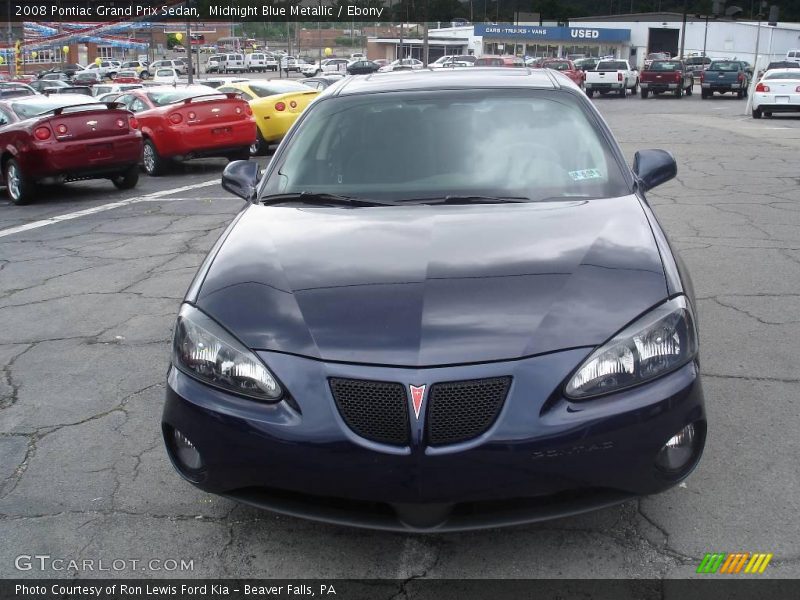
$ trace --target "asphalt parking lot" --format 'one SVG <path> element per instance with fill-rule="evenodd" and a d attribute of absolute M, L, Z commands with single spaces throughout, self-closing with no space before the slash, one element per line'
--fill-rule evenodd
<path fill-rule="evenodd" d="M 139 570 L 129 567 L 109 573 L 83 572 L 82 576 L 288 577 L 441 578 L 615 577 L 672 578 L 692 577 L 705 552 L 774 552 L 766 577 L 800 577 L 799 531 L 800 495 L 798 416 L 800 408 L 800 177 L 800 116 L 756 120 L 744 115 L 745 101 L 727 97 L 701 101 L 698 93 L 689 98 L 594 98 L 629 158 L 640 148 L 665 148 L 676 154 L 679 177 L 649 195 L 655 211 L 690 268 L 699 300 L 702 366 L 709 422 L 709 436 L 704 459 L 684 484 L 660 495 L 582 516 L 509 529 L 445 535 L 406 535 L 341 528 L 262 512 L 196 491 L 174 472 L 163 449 L 159 427 L 171 330 L 182 296 L 205 253 L 243 204 L 218 186 L 225 160 L 194 161 L 162 178 L 142 178 L 136 190 L 118 193 L 108 182 L 87 182 L 46 189 L 38 203 L 17 207 L 0 198 L 0 547 L 0 577 L 75 576 L 75 572 L 18 571 L 14 563 L 18 555 L 46 554 L 56 558 L 193 560 L 192 571 Z"/>

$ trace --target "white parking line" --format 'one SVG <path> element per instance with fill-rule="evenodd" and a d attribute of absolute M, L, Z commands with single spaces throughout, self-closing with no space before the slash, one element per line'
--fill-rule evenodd
<path fill-rule="evenodd" d="M 18 226 L 0 230 L 0 238 L 49 225 L 98 213 L 141 202 L 147 202 L 159 200 L 171 200 L 162 197 L 186 191 L 220 184 L 220 179 L 216 178 L 205 182 L 160 191 L 145 195 L 98 206 L 37 221 Z"/>

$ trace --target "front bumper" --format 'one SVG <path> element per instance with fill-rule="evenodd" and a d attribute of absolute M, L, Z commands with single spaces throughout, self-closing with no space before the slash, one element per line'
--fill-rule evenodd
<path fill-rule="evenodd" d="M 203 385 L 174 368 L 169 371 L 163 425 L 171 460 L 182 475 L 204 490 L 280 512 L 327 521 L 374 528 L 418 531 L 467 529 L 535 521 L 573 514 L 617 503 L 634 496 L 661 492 L 687 476 L 699 459 L 705 438 L 705 417 L 701 385 L 695 362 L 639 388 L 580 403 L 567 400 L 559 393 L 562 382 L 591 350 L 580 349 L 509 362 L 417 370 L 328 363 L 271 352 L 259 353 L 292 395 L 292 401 L 264 405 Z M 424 444 L 424 410 L 418 422 L 410 415 L 413 433 L 409 447 L 388 446 L 360 438 L 345 425 L 332 398 L 327 378 L 342 377 L 416 384 L 511 375 L 514 379 L 503 407 L 493 426 L 475 440 L 434 448 Z M 700 435 L 696 453 L 682 471 L 668 475 L 654 466 L 655 457 L 668 439 L 689 423 L 695 423 Z M 169 440 L 174 428 L 186 435 L 200 452 L 205 466 L 195 473 L 181 469 Z"/>

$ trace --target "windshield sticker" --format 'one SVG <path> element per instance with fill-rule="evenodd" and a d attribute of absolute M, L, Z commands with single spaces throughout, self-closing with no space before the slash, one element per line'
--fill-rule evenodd
<path fill-rule="evenodd" d="M 587 170 L 571 171 L 569 172 L 569 176 L 575 181 L 579 181 L 591 179 L 599 179 L 603 177 L 598 169 L 585 169 Z"/>

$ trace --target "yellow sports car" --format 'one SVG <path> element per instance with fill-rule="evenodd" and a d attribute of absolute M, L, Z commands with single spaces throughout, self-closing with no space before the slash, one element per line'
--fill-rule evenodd
<path fill-rule="evenodd" d="M 251 155 L 261 155 L 265 153 L 269 144 L 278 142 L 284 137 L 288 130 L 310 102 L 318 95 L 319 91 L 313 89 L 296 81 L 286 80 L 249 80 L 227 84 L 216 89 L 221 92 L 239 92 L 249 102 L 257 123 L 258 133 L 256 142 L 251 148 Z"/>

